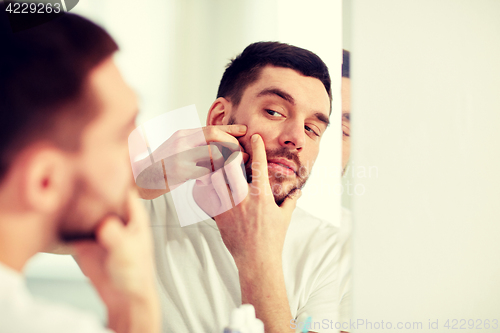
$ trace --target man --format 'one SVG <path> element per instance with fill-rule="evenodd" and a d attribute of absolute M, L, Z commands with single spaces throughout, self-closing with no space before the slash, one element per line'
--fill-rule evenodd
<path fill-rule="evenodd" d="M 74 246 L 79 264 L 96 288 L 108 310 L 108 327 L 116 332 L 160 332 L 160 315 L 154 280 L 151 237 L 146 215 L 133 196 L 127 142 L 128 136 L 135 126 L 137 103 L 133 93 L 123 80 L 112 59 L 117 46 L 108 34 L 98 26 L 76 15 L 66 14 L 48 23 L 19 33 L 12 33 L 2 4 L 0 22 L 0 159 L 0 332 L 109 332 L 93 317 L 65 307 L 33 299 L 28 292 L 21 272 L 29 258 L 61 241 Z"/>
<path fill-rule="evenodd" d="M 350 250 L 351 228 L 351 220 L 350 211 L 342 206 L 342 214 L 340 232 L 343 245 L 339 261 L 341 269 L 346 272 L 340 281 L 340 302 L 339 321 L 341 324 L 341 332 L 346 332 L 350 329 L 351 309 L 352 304 L 351 285 L 351 276 L 350 272 L 351 266 Z M 343 50 L 342 77 L 341 89 L 342 109 L 342 174 L 344 174 L 350 157 L 350 113 L 351 109 L 350 104 L 350 54 L 348 50 Z"/>
<path fill-rule="evenodd" d="M 318 153 L 321 138 L 328 126 L 331 107 L 330 79 L 327 68 L 318 56 L 306 50 L 277 42 L 263 42 L 250 45 L 229 64 L 221 80 L 217 98 L 210 108 L 207 119 L 207 127 L 203 129 L 207 143 L 220 142 L 240 144 L 244 153 L 238 157 L 245 162 L 246 176 L 236 167 L 225 167 L 175 189 L 172 194 L 183 195 L 190 199 L 187 205 L 203 222 L 180 228 L 172 195 L 164 195 L 146 203 L 152 221 L 159 277 L 163 291 L 160 296 L 165 314 L 171 316 L 165 324 L 165 332 L 218 332 L 228 323 L 230 311 L 244 302 L 254 305 L 257 317 L 263 321 L 267 332 L 290 332 L 298 328 L 302 329 L 307 318 L 312 317 L 311 331 L 336 332 L 335 323 L 338 319 L 339 285 L 340 275 L 338 262 L 341 245 L 338 241 L 338 229 L 329 223 L 322 221 L 295 207 L 301 189 L 306 182 Z M 176 145 L 188 146 L 188 132 L 178 131 Z M 150 199 L 160 194 L 158 190 L 141 189 L 141 197 Z M 187 166 L 196 166 L 195 160 L 181 163 L 169 160 L 178 164 L 178 172 L 185 172 Z M 175 171 L 176 166 L 168 165 L 164 166 Z M 213 209 L 213 205 L 228 209 Z"/>
<path fill-rule="evenodd" d="M 342 129 L 343 133 L 342 150 L 342 168 L 344 174 L 350 157 L 350 114 L 351 110 L 350 95 L 350 52 L 343 49 L 342 79 L 341 89 L 342 107 Z"/>

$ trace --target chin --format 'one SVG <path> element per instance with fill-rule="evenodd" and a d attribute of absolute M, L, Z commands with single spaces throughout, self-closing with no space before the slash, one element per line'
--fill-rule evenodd
<path fill-rule="evenodd" d="M 296 190 L 301 188 L 302 186 L 295 181 L 294 180 L 284 181 L 281 178 L 280 181 L 271 181 L 270 183 L 274 198 L 277 205 L 280 206 L 284 202 L 286 198 L 290 195 Z"/>

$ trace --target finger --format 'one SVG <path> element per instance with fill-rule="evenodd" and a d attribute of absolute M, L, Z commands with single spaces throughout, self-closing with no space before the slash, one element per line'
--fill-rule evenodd
<path fill-rule="evenodd" d="M 212 184 L 221 203 L 220 210 L 215 214 L 218 215 L 229 210 L 233 207 L 230 196 L 230 190 L 229 190 L 223 173 L 223 169 L 219 169 L 218 171 L 214 172 L 211 178 Z"/>
<path fill-rule="evenodd" d="M 265 190 L 268 186 L 270 189 L 270 185 L 268 175 L 267 154 L 266 156 L 265 147 L 263 141 L 260 135 L 254 134 L 251 139 L 252 153 L 252 183 L 257 183 L 253 185 L 255 185 L 262 190 Z"/>
<path fill-rule="evenodd" d="M 205 145 L 204 142 L 206 142 L 203 132 L 202 128 L 194 128 L 196 129 L 181 130 L 177 131 L 160 145 L 152 152 L 152 156 L 154 161 L 158 161 L 187 150 L 197 146 Z"/>
<path fill-rule="evenodd" d="M 235 124 L 231 125 L 220 125 L 208 126 L 203 129 L 206 131 L 211 131 L 210 130 L 210 128 L 216 128 L 219 130 L 236 137 L 245 135 L 247 130 L 247 126 L 246 125 L 238 124 Z M 205 131 L 205 135 L 208 135 L 207 134 Z"/>
<path fill-rule="evenodd" d="M 182 153 L 180 153 L 163 160 L 166 167 L 161 169 L 162 174 L 164 173 L 170 190 L 174 189 L 176 185 L 182 184 L 186 181 L 192 179 L 197 179 L 206 175 L 222 167 L 224 162 L 224 158 L 217 146 L 201 146 Z M 155 178 L 156 183 L 155 184 L 160 182 L 160 177 Z"/>
<path fill-rule="evenodd" d="M 242 154 L 244 163 L 247 163 L 249 159 L 250 155 L 247 153 L 242 151 Z"/>
<path fill-rule="evenodd" d="M 148 167 L 141 172 L 137 177 L 135 181 L 138 186 L 145 189 L 166 189 L 167 185 L 165 182 L 165 176 L 161 161 L 153 164 Z"/>
<path fill-rule="evenodd" d="M 153 157 L 155 161 L 161 158 L 171 157 L 173 155 L 189 151 L 195 147 L 206 147 L 209 145 L 213 146 L 214 143 L 227 148 L 232 152 L 237 151 L 244 151 L 243 147 L 240 145 L 238 140 L 231 134 L 229 134 L 219 128 L 219 126 L 211 126 L 192 132 L 191 134 L 177 139 L 173 141 L 169 139 L 167 143 L 161 144 L 163 145 L 153 152 Z M 199 153 L 201 158 L 205 158 L 205 152 L 198 150 L 194 153 Z M 232 133 L 239 133 L 233 130 Z M 237 125 L 230 125 L 233 127 Z M 247 128 L 244 125 L 243 128 Z"/>
<path fill-rule="evenodd" d="M 210 144 L 209 146 L 210 150 L 210 156 L 212 163 L 213 167 L 212 171 L 216 171 L 223 167 L 224 165 L 224 158 L 221 151 L 218 146 L 214 144 Z"/>
<path fill-rule="evenodd" d="M 173 163 L 174 159 L 177 163 L 182 162 L 189 163 L 196 162 L 204 160 L 209 160 L 210 156 L 209 149 L 207 145 L 195 147 L 185 150 L 181 151 L 163 160 L 167 163 Z"/>
<path fill-rule="evenodd" d="M 169 187 L 170 191 L 172 191 L 183 184 L 187 181 L 193 179 L 199 180 L 203 183 L 205 184 L 206 182 L 206 178 L 209 177 L 212 172 L 212 170 L 207 168 L 203 166 L 194 166 L 196 167 L 191 167 L 190 174 L 186 179 L 181 180 L 178 178 L 172 178 L 174 177 L 169 178 L 167 174 L 167 180 Z"/>
<path fill-rule="evenodd" d="M 208 126 L 203 129 L 204 136 L 206 144 L 213 142 L 217 142 L 231 150 L 231 151 L 242 150 L 242 148 L 239 143 L 239 142 L 235 137 L 244 135 L 246 132 L 246 125 L 225 125 L 227 126 L 231 126 L 231 128 L 235 126 L 242 126 L 240 131 L 229 131 L 223 126 Z"/>
<path fill-rule="evenodd" d="M 217 151 L 215 157 L 219 159 L 214 163 L 215 170 L 217 170 L 222 167 L 223 167 L 231 155 L 235 153 L 235 152 L 245 154 L 244 157 L 247 161 L 249 157 L 249 155 L 245 153 L 243 148 L 241 146 L 237 146 L 231 143 L 228 143 L 227 142 L 225 146 L 224 143 L 218 142 L 211 142 L 210 145 L 211 148 L 216 147 L 220 153 L 220 157 Z M 227 144 L 228 144 L 232 147 L 229 149 L 227 148 Z M 214 158 L 214 156 L 211 157 Z"/>
<path fill-rule="evenodd" d="M 137 192 L 134 190 L 130 190 L 127 195 L 125 216 L 121 218 L 116 215 L 111 215 L 107 217 L 101 222 L 96 231 L 97 242 L 109 250 L 115 248 L 121 247 L 127 238 L 127 235 L 134 234 L 134 237 L 143 232 L 149 230 L 149 219 L 145 209 L 139 201 Z"/>
<path fill-rule="evenodd" d="M 302 193 L 301 189 L 297 189 L 291 193 L 287 196 L 283 202 L 280 207 L 288 216 L 291 216 L 296 206 L 297 202 L 297 200 L 301 197 Z"/>
<path fill-rule="evenodd" d="M 242 167 L 243 161 L 243 157 L 242 153 L 234 152 L 229 158 L 224 167 L 224 170 L 228 181 L 235 206 L 242 202 L 248 194 L 248 184 L 246 180 L 246 176 Z"/>
<path fill-rule="evenodd" d="M 167 140 L 160 145 L 152 154 L 155 161 L 166 158 L 175 154 L 192 148 L 192 147 L 208 145 L 211 142 L 221 142 L 229 148 L 233 150 L 237 150 L 228 143 L 232 143 L 236 146 L 241 148 L 238 141 L 235 137 L 243 136 L 246 132 L 246 125 L 218 125 L 216 126 L 208 126 L 203 128 L 199 128 L 184 130 L 180 130 L 176 132 Z"/>
<path fill-rule="evenodd" d="M 176 131 L 169 139 L 171 138 L 173 139 L 177 139 L 191 135 L 195 133 L 200 133 L 198 132 L 202 131 L 202 127 L 197 127 L 199 128 L 188 129 L 184 129 Z"/>
<path fill-rule="evenodd" d="M 103 221 L 96 231 L 97 241 L 101 245 L 108 250 L 121 246 L 124 240 L 125 228 L 124 223 L 121 219 L 116 216 L 109 216 Z"/>

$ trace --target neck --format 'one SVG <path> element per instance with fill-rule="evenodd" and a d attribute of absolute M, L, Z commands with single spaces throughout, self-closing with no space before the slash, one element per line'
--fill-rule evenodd
<path fill-rule="evenodd" d="M 48 230 L 46 230 L 47 225 L 33 214 L 25 213 L 13 213 L 12 210 L 4 209 L 6 207 L 0 207 L 0 262 L 9 267 L 17 271 L 21 272 L 27 261 L 38 252 L 43 251 L 48 245 L 50 241 L 48 237 Z"/>

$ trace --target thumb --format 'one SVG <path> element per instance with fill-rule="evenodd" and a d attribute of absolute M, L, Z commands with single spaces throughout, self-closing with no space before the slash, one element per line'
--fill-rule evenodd
<path fill-rule="evenodd" d="M 101 224 L 96 232 L 97 240 L 103 247 L 109 250 L 110 249 L 120 245 L 124 237 L 124 232 L 125 227 L 121 219 L 116 216 L 110 216 L 105 219 Z"/>
<path fill-rule="evenodd" d="M 289 194 L 281 205 L 280 207 L 287 213 L 288 213 L 290 217 L 292 213 L 296 206 L 297 200 L 301 197 L 302 193 L 303 192 L 299 189 L 295 189 L 292 193 Z"/>

